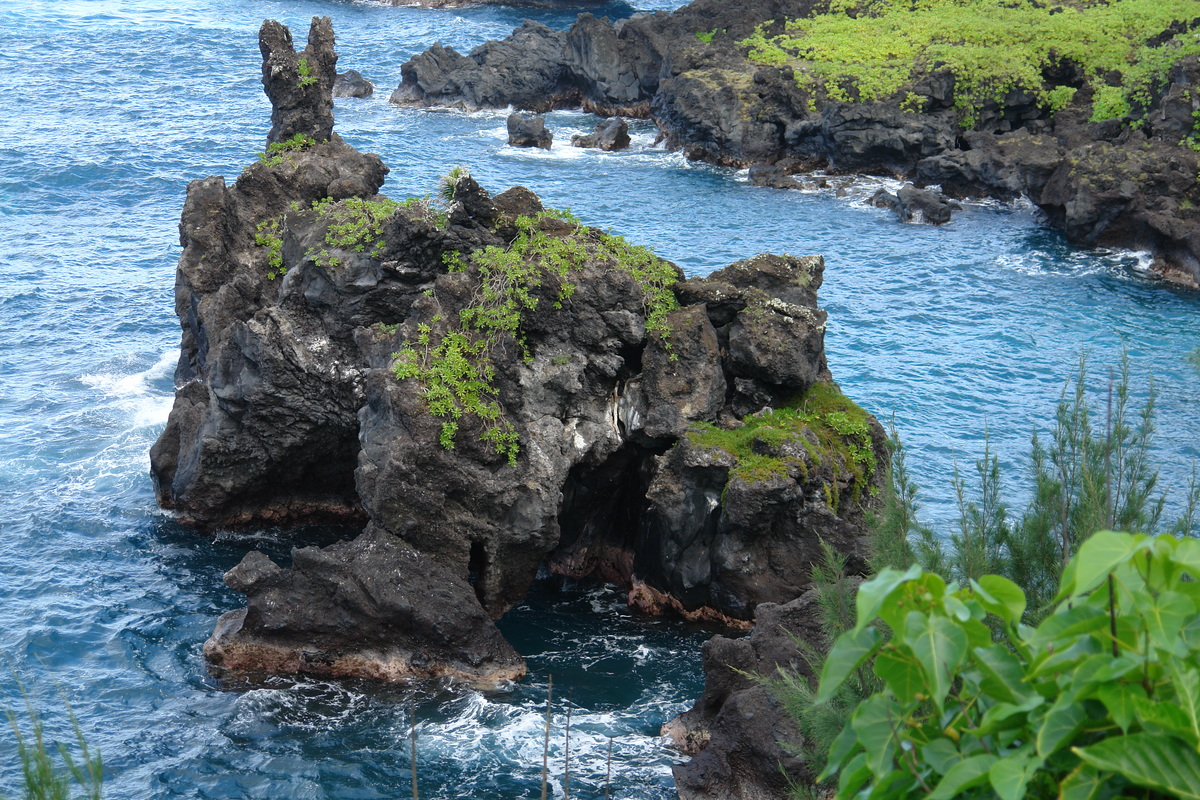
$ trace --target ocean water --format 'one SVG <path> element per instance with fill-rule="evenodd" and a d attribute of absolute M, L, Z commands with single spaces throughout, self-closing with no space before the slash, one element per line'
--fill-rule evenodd
<path fill-rule="evenodd" d="M 420 10 L 359 2 L 296 0 L 12 0 L 0 6 L 0 93 L 5 99 L 0 135 L 0 656 L 0 704 L 20 706 L 19 674 L 57 739 L 70 736 L 62 707 L 70 703 L 88 740 L 103 752 L 110 798 L 388 798 L 408 796 L 411 778 L 410 732 L 417 733 L 416 771 L 424 798 L 539 797 L 543 717 L 548 678 L 572 708 L 571 787 L 576 797 L 602 796 L 612 741 L 612 797 L 669 798 L 672 756 L 656 736 L 659 725 L 699 695 L 701 630 L 634 616 L 611 589 L 544 582 L 501 626 L 530 662 L 530 678 L 497 694 L 425 686 L 419 692 L 361 684 L 281 680 L 253 686 L 220 685 L 207 674 L 199 650 L 219 614 L 240 604 L 220 576 L 256 546 L 284 561 L 292 544 L 325 543 L 349 532 L 325 529 L 247 531 L 200 538 L 155 509 L 146 454 L 169 413 L 179 330 L 172 304 L 178 216 L 188 181 L 218 173 L 230 180 L 263 149 L 270 108 L 259 85 L 258 25 L 268 16 L 288 22 L 301 41 L 313 14 L 333 17 L 343 69 L 356 68 L 379 86 L 373 99 L 337 101 L 338 132 L 353 145 L 379 153 L 392 170 L 383 191 L 397 198 L 435 193 L 439 176 L 462 164 L 493 192 L 521 183 L 594 225 L 610 227 L 699 275 L 763 251 L 825 254 L 828 362 L 846 392 L 882 418 L 892 418 L 906 442 L 928 518 L 945 529 L 955 514 L 950 482 L 955 466 L 970 472 L 988 434 L 1015 505 L 1021 503 L 1030 433 L 1047 428 L 1056 399 L 1086 353 L 1099 408 L 1108 368 L 1127 350 L 1139 393 L 1153 380 L 1157 395 L 1157 462 L 1175 510 L 1200 452 L 1200 374 L 1187 358 L 1200 344 L 1200 298 L 1148 278 L 1143 254 L 1072 249 L 1023 206 L 970 205 L 943 229 L 904 224 L 862 202 L 884 180 L 859 179 L 839 198 L 834 190 L 789 193 L 749 186 L 743 174 L 693 163 L 655 146 L 652 126 L 635 122 L 633 149 L 611 154 L 565 147 L 571 133 L 589 130 L 595 118 L 565 111 L 548 115 L 558 144 L 549 153 L 506 146 L 503 113 L 397 109 L 385 102 L 406 59 L 438 40 L 463 50 L 508 32 L 526 16 L 563 27 L 569 14 L 503 9 Z M 562 795 L 564 706 L 558 706 L 551 745 L 553 791 Z M 12 737 L 0 733 L 0 793 L 17 782 Z M 610 16 L 676 6 L 667 0 L 639 0 L 607 8 Z"/>

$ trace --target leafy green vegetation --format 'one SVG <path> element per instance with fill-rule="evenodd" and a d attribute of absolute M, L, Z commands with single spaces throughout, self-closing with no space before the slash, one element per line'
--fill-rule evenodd
<path fill-rule="evenodd" d="M 1090 537 L 1065 567 L 1056 609 L 1036 629 L 1022 624 L 1027 598 L 1017 583 L 992 574 L 957 585 L 914 566 L 905 572 L 887 569 L 857 590 L 857 623 L 835 642 L 823 666 L 816 701 L 827 700 L 869 660 L 883 687 L 855 708 L 846 727 L 834 742 L 823 778 L 839 774 L 837 797 L 905 798 L 918 794 L 932 798 L 1114 797 L 1200 797 L 1200 565 L 1200 540 L 1104 532 Z"/>
<path fill-rule="evenodd" d="M 329 198 L 314 202 L 312 207 L 328 224 L 322 247 L 311 249 L 308 254 L 318 264 L 325 267 L 335 267 L 340 263 L 333 253 L 337 250 L 358 253 L 366 253 L 375 258 L 380 257 L 384 252 L 383 224 L 402 204 L 385 197 L 378 200 L 370 200 L 354 197 L 336 202 Z"/>
<path fill-rule="evenodd" d="M 1016 632 L 1024 643 L 1033 624 L 1049 625 L 1063 592 L 1072 592 L 1070 560 L 1100 530 L 1118 523 L 1146 534 L 1161 532 L 1190 537 L 1197 532 L 1200 486 L 1195 472 L 1179 518 L 1172 526 L 1162 523 L 1164 496 L 1157 492 L 1157 471 L 1150 466 L 1154 396 L 1152 384 L 1140 409 L 1133 408 L 1128 359 L 1123 357 L 1119 370 L 1110 373 L 1101 425 L 1088 405 L 1086 360 L 1082 359 L 1075 379 L 1066 385 L 1056 409 L 1051 436 L 1044 442 L 1035 434 L 1030 459 L 1033 496 L 1024 514 L 1014 517 L 1002 500 L 1000 464 L 985 440 L 984 456 L 975 462 L 976 488 L 972 493 L 957 471 L 953 483 L 959 507 L 959 525 L 943 539 L 918 520 L 917 488 L 908 476 L 905 452 L 893 433 L 891 461 L 878 512 L 872 516 L 871 570 L 879 575 L 907 575 L 938 598 L 952 595 L 962 587 L 974 598 L 984 586 L 992 597 L 1009 597 L 1016 609 L 1015 595 L 1005 587 L 1021 586 L 1020 611 L 1008 619 L 980 599 L 990 618 L 962 611 L 963 596 L 946 601 L 957 615 L 955 624 L 973 628 L 975 637 L 983 641 L 977 622 L 990 626 L 987 644 Z M 859 709 L 902 667 L 914 676 L 913 663 L 890 651 L 882 666 L 878 660 L 890 623 L 885 615 L 876 649 L 865 654 L 853 678 L 818 695 L 814 687 L 793 672 L 765 678 L 792 714 L 805 738 L 801 751 L 817 773 L 828 756 L 840 754 L 835 742 L 865 728 L 854 720 Z M 850 589 L 843 562 L 830 552 L 814 575 L 822 608 L 846 608 Z M 945 708 L 942 720 L 965 743 L 962 726 L 979 723 L 976 706 Z M 852 629 L 845 613 L 838 619 L 824 613 L 821 621 L 832 638 Z M 1048 699 L 1045 707 L 1016 710 L 1024 722 L 1042 724 L 1054 700 Z M 961 796 L 993 796 L 987 769 Z M 949 779 L 947 772 L 921 773 L 925 793 Z M 822 656 L 801 648 L 813 674 L 822 672 Z M 915 776 L 909 750 L 901 750 L 907 776 Z M 926 704 L 912 713 L 930 714 L 932 691 L 925 691 Z M 859 787 L 873 774 L 857 763 Z M 897 736 L 916 731 L 895 718 Z M 978 752 L 958 749 L 958 761 L 974 757 Z M 1011 737 L 993 748 L 1020 748 Z M 997 735 L 1008 736 L 1006 722 L 998 720 Z M 1093 646 L 1065 643 L 1074 653 Z M 885 786 L 877 785 L 882 797 L 895 796 Z M 854 622 L 857 637 L 872 637 Z M 844 783 L 849 764 L 841 760 Z M 1039 751 L 1024 757 L 1049 758 Z M 919 603 L 906 610 L 929 610 Z M 1030 796 L 1054 796 L 1030 790 Z"/>
<path fill-rule="evenodd" d="M 729 476 L 750 484 L 787 476 L 792 470 L 806 476 L 810 466 L 795 448 L 785 448 L 787 444 L 799 445 L 815 467 L 824 461 L 832 461 L 853 476 L 851 489 L 855 502 L 859 499 L 877 466 L 871 438 L 868 413 L 844 396 L 833 383 L 818 383 L 786 406 L 746 417 L 740 427 L 728 429 L 704 422 L 694 424 L 687 433 L 689 440 L 698 447 L 723 450 L 737 460 Z M 840 500 L 836 486 L 830 489 L 830 507 L 836 511 Z"/>
<path fill-rule="evenodd" d="M 268 279 L 273 280 L 286 274 L 286 268 L 283 264 L 282 254 L 281 217 L 261 221 L 257 226 L 255 240 L 256 245 L 267 248 Z"/>
<path fill-rule="evenodd" d="M 314 73 L 310 64 L 305 58 L 300 58 L 297 65 L 297 69 L 299 77 L 298 88 L 305 88 L 316 84 L 318 79 Z"/>
<path fill-rule="evenodd" d="M 490 443 L 514 465 L 519 452 L 518 432 L 504 417 L 496 390 L 493 356 L 510 339 L 529 358 L 522 325 L 523 317 L 538 307 L 542 285 L 553 286 L 556 308 L 569 301 L 575 289 L 569 275 L 591 259 L 631 273 L 642 289 L 648 331 L 667 333 L 666 315 L 679 307 L 670 288 L 676 280 L 674 268 L 645 248 L 630 245 L 622 238 L 583 228 L 569 212 L 548 210 L 533 216 L 519 216 L 513 223 L 517 233 L 508 247 L 486 246 L 465 257 L 453 251 L 444 257 L 449 271 L 474 271 L 480 283 L 475 300 L 452 319 L 434 318 L 430 323 L 418 324 L 416 337 L 395 354 L 394 373 L 398 379 L 414 378 L 422 384 L 431 414 L 443 419 L 440 442 L 447 449 L 453 448 L 462 418 L 471 416 L 484 424 L 483 440 Z"/>
<path fill-rule="evenodd" d="M 290 154 L 302 151 L 317 144 L 316 139 L 306 134 L 298 133 L 284 142 L 273 142 L 268 144 L 267 151 L 258 153 L 260 161 L 269 167 L 277 166 L 283 163 Z"/>
<path fill-rule="evenodd" d="M 706 44 L 710 44 L 713 40 L 718 31 L 716 29 L 706 32 L 696 32 L 695 35 L 700 42 Z"/>
<path fill-rule="evenodd" d="M 69 800 L 72 794 L 72 786 L 77 785 L 87 800 L 100 800 L 103 793 L 103 768 L 100 754 L 90 751 L 77 720 L 68 705 L 67 710 L 78 749 L 78 757 L 62 744 L 55 745 L 61 764 L 56 763 L 46 739 L 44 724 L 41 716 L 26 693 L 25 699 L 28 733 L 23 728 L 22 721 L 13 709 L 6 709 L 5 714 L 15 737 L 22 778 L 21 800 Z"/>
<path fill-rule="evenodd" d="M 1046 75 L 1062 63 L 1078 65 L 1093 93 L 1093 120 L 1117 118 L 1144 110 L 1179 58 L 1200 52 L 1200 37 L 1184 24 L 1200 16 L 1195 0 L 919 0 L 832 0 L 829 13 L 785 22 L 786 33 L 768 37 L 765 25 L 740 43 L 748 48 L 753 63 L 793 66 L 798 84 L 813 96 L 848 102 L 900 97 L 913 90 L 921 76 L 946 69 L 954 78 L 955 104 L 964 128 L 976 125 L 979 105 L 990 100 L 1000 102 L 1010 91 L 1026 91 L 1051 113 L 1069 104 L 1078 87 L 1048 82 Z"/>

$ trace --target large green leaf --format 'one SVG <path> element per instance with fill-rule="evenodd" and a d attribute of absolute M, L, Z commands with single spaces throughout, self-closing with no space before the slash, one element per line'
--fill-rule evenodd
<path fill-rule="evenodd" d="M 881 780 L 876 781 L 863 800 L 907 800 L 912 797 L 917 786 L 917 780 L 912 774 L 906 771 L 894 771 Z"/>
<path fill-rule="evenodd" d="M 947 598 L 945 581 L 941 576 L 931 572 L 923 572 L 914 579 L 904 583 L 890 595 L 878 612 L 880 618 L 893 630 L 902 630 L 908 614 L 914 612 L 929 613 L 935 609 L 946 610 L 944 603 Z"/>
<path fill-rule="evenodd" d="M 858 753 L 846 766 L 840 773 L 837 793 L 836 797 L 840 800 L 846 800 L 855 796 L 859 789 L 871 778 L 872 774 L 870 769 L 866 762 L 866 753 Z"/>
<path fill-rule="evenodd" d="M 891 568 L 886 568 L 870 580 L 860 585 L 856 597 L 857 618 L 855 632 L 860 632 L 876 618 L 888 597 L 898 587 L 905 582 L 918 578 L 922 573 L 919 565 L 914 565 L 903 573 Z"/>
<path fill-rule="evenodd" d="M 965 759 L 952 767 L 929 795 L 928 800 L 948 800 L 955 797 L 962 791 L 987 782 L 990 768 L 997 760 L 996 756 L 989 754 L 982 754 Z"/>
<path fill-rule="evenodd" d="M 1027 639 L 1029 644 L 1040 649 L 1053 642 L 1055 651 L 1059 651 L 1073 638 L 1105 627 L 1110 624 L 1107 608 L 1088 603 L 1082 603 L 1065 610 L 1060 609 L 1045 619 Z"/>
<path fill-rule="evenodd" d="M 850 724 L 867 754 L 867 764 L 877 778 L 885 776 L 893 770 L 893 757 L 897 748 L 897 728 L 903 725 L 904 719 L 900 710 L 892 699 L 885 695 L 877 694 L 860 703 L 851 718 Z"/>
<path fill-rule="evenodd" d="M 937 774 L 942 775 L 946 774 L 950 768 L 961 761 L 962 757 L 956 745 L 949 738 L 936 738 L 921 749 L 921 759 L 933 769 Z"/>
<path fill-rule="evenodd" d="M 1179 637 L 1184 625 L 1196 612 L 1195 602 L 1179 592 L 1165 591 L 1156 596 L 1144 591 L 1134 592 L 1135 602 L 1135 612 L 1142 617 L 1151 636 L 1152 645 L 1173 651 L 1179 644 Z"/>
<path fill-rule="evenodd" d="M 1187 720 L 1190 728 L 1190 734 L 1187 738 L 1193 748 L 1200 747 L 1200 672 L 1194 667 L 1178 658 L 1171 658 L 1168 664 L 1176 697 L 1176 702 Z"/>
<path fill-rule="evenodd" d="M 1200 800 L 1200 755 L 1175 738 L 1163 734 L 1136 733 L 1131 735 L 1110 737 L 1086 748 L 1073 748 L 1074 752 L 1084 761 L 1099 770 L 1119 773 L 1135 785 L 1160 791 L 1184 800 Z"/>
<path fill-rule="evenodd" d="M 818 690 L 817 703 L 824 702 L 831 698 L 845 680 L 869 658 L 873 655 L 879 646 L 881 638 L 878 630 L 871 626 L 846 632 L 835 641 L 822 667 Z"/>
<path fill-rule="evenodd" d="M 971 732 L 978 736 L 988 736 L 998 731 L 1025 726 L 1024 715 L 1044 704 L 1044 698 L 1036 694 L 1032 694 L 1020 703 L 999 703 L 987 709 L 981 718 L 976 730 Z"/>
<path fill-rule="evenodd" d="M 1068 569 L 1064 572 L 1057 600 L 1088 593 L 1106 579 L 1108 575 L 1146 546 L 1147 536 L 1103 531 L 1099 531 L 1081 544 Z"/>
<path fill-rule="evenodd" d="M 1081 704 L 1071 695 L 1062 695 L 1047 712 L 1038 731 L 1036 740 L 1037 752 L 1042 758 L 1047 758 L 1063 746 L 1079 731 L 1087 717 L 1086 713 Z"/>
<path fill-rule="evenodd" d="M 904 638 L 925 671 L 931 698 L 940 712 L 955 675 L 965 659 L 969 643 L 967 635 L 959 625 L 946 617 L 922 614 L 914 611 L 909 613 L 905 621 Z"/>
<path fill-rule="evenodd" d="M 985 648 L 979 647 L 974 650 L 976 664 L 982 676 L 980 688 L 990 696 L 1006 703 L 1019 703 L 1032 693 L 1030 687 L 1024 683 L 1025 673 L 1023 665 L 1011 651 L 999 644 L 994 644 Z"/>
<path fill-rule="evenodd" d="M 1185 740 L 1190 740 L 1192 733 L 1191 722 L 1186 712 L 1174 701 L 1157 701 L 1135 693 L 1132 697 L 1138 722 L 1148 732 L 1180 737 Z"/>
<path fill-rule="evenodd" d="M 992 787 L 1002 800 L 1022 800 L 1025 795 L 1025 789 L 1029 781 L 1042 765 L 1043 760 L 1026 754 L 1011 754 L 998 760 L 989 767 L 988 776 Z"/>
<path fill-rule="evenodd" d="M 1098 685 L 1095 689 L 1095 695 L 1105 706 L 1112 719 L 1123 731 L 1127 733 L 1134 719 L 1138 700 L 1145 697 L 1144 689 L 1140 686 L 1117 681 L 1110 681 Z"/>
<path fill-rule="evenodd" d="M 826 766 L 817 780 L 823 782 L 837 772 L 851 755 L 861 748 L 855 732 L 851 726 L 847 724 L 833 742 L 828 753 Z"/>
<path fill-rule="evenodd" d="M 924 673 L 913 652 L 906 645 L 884 647 L 877 653 L 874 664 L 874 670 L 877 676 L 886 682 L 888 688 L 902 704 L 908 705 L 916 701 L 918 694 L 926 694 L 928 690 Z"/>
<path fill-rule="evenodd" d="M 1100 795 L 1109 776 L 1099 772 L 1093 767 L 1083 762 L 1061 782 L 1059 800 L 1096 800 Z"/>
<path fill-rule="evenodd" d="M 998 575 L 984 575 L 977 581 L 971 581 L 972 588 L 976 591 L 976 596 L 987 611 L 1012 624 L 1020 622 L 1026 607 L 1026 597 L 1020 587 L 1010 580 Z"/>

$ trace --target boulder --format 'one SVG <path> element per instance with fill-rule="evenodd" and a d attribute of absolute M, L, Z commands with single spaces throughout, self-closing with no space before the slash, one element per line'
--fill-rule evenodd
<path fill-rule="evenodd" d="M 766 162 L 757 162 L 750 166 L 748 173 L 749 182 L 753 185 L 784 189 L 799 189 L 803 188 L 801 183 L 789 175 L 782 167 Z"/>
<path fill-rule="evenodd" d="M 934 225 L 940 225 L 950 221 L 953 211 L 962 207 L 937 192 L 918 188 L 906 182 L 895 195 L 881 188 L 868 199 L 868 204 L 878 207 L 894 210 L 901 221 Z"/>
<path fill-rule="evenodd" d="M 596 148 L 606 151 L 614 151 L 628 148 L 631 140 L 628 131 L 628 125 L 624 119 L 620 117 L 604 120 L 597 124 L 593 133 L 586 135 L 572 135 L 571 144 L 577 147 Z"/>
<path fill-rule="evenodd" d="M 234 675 L 304 674 L 325 677 L 358 677 L 393 681 L 444 678 L 493 687 L 524 676 L 524 661 L 502 637 L 479 605 L 465 580 L 393 536 L 373 528 L 357 538 L 323 548 L 309 547 L 293 549 L 291 567 L 283 569 L 255 550 L 225 575 L 225 584 L 248 597 L 248 607 L 223 614 L 203 650 L 211 665 Z"/>
<path fill-rule="evenodd" d="M 366 98 L 371 96 L 374 91 L 374 83 L 364 78 L 357 70 L 349 70 L 343 73 L 338 73 L 332 91 L 333 97 L 345 97 Z"/>
<path fill-rule="evenodd" d="M 515 113 L 509 115 L 507 119 L 508 144 L 517 147 L 538 147 L 544 149 L 551 149 L 553 137 L 552 133 L 546 129 L 544 117 L 538 116 L 528 117 Z"/>

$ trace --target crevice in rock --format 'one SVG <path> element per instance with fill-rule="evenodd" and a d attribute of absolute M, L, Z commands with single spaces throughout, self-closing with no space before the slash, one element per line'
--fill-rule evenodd
<path fill-rule="evenodd" d="M 547 567 L 555 574 L 575 579 L 590 577 L 628 587 L 632 584 L 634 563 L 645 523 L 646 495 L 653 467 L 654 451 L 630 444 L 621 448 L 599 465 L 581 463 L 571 469 L 563 487 L 558 519 L 561 532 L 559 544 L 546 560 Z"/>

